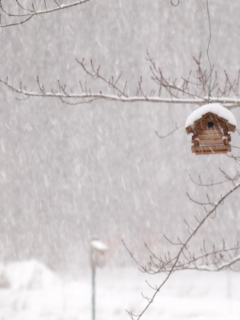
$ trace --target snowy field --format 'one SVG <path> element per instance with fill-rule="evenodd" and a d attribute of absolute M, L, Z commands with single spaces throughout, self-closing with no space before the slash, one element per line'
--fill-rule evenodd
<path fill-rule="evenodd" d="M 38 320 L 42 319 L 51 320 L 91 320 L 91 277 L 90 270 L 79 271 L 79 278 L 74 281 L 63 279 L 53 273 L 43 265 L 35 261 L 12 263 L 6 266 L 1 266 L 0 272 L 0 320 Z M 142 319 L 154 320 L 159 319 L 167 320 L 174 319 L 201 319 L 208 320 L 217 319 L 240 320 L 240 274 L 228 271 L 218 273 L 194 272 L 183 272 L 173 275 L 153 304 Z M 129 319 L 125 310 L 140 311 L 145 302 L 140 293 L 146 294 L 150 292 L 145 282 L 146 279 L 153 285 L 160 281 L 160 276 L 147 277 L 134 268 L 110 269 L 97 270 L 97 305 L 96 320 L 118 320 Z"/>

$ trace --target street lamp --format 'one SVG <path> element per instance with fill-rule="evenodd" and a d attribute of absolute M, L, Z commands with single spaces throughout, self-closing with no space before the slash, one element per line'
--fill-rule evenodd
<path fill-rule="evenodd" d="M 107 246 L 101 241 L 97 238 L 92 238 L 90 242 L 90 263 L 92 271 L 92 320 L 95 320 L 95 286 L 96 268 L 99 267 L 103 267 L 105 263 L 106 257 Z"/>

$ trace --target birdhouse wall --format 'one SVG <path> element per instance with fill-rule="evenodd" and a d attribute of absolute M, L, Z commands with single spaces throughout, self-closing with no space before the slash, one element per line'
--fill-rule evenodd
<path fill-rule="evenodd" d="M 228 134 L 228 125 L 226 120 L 218 117 L 217 115 L 209 113 L 204 116 L 199 120 L 195 122 L 193 129 L 194 134 L 192 138 L 193 145 L 192 148 L 192 152 L 198 154 L 221 154 L 226 153 L 231 151 L 231 146 L 228 144 L 231 140 L 230 134 Z"/>
<path fill-rule="evenodd" d="M 198 134 L 201 134 L 202 131 L 219 131 L 219 133 L 223 133 L 228 131 L 228 128 L 226 120 L 220 118 L 216 115 L 212 114 L 207 114 L 201 119 L 195 122 L 194 129 L 193 131 Z"/>

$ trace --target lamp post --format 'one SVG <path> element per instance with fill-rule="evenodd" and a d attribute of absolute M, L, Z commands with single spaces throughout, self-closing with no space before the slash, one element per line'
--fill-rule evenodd
<path fill-rule="evenodd" d="M 92 238 L 90 244 L 90 263 L 92 271 L 92 320 L 95 320 L 95 292 L 96 268 L 98 267 L 102 267 L 105 263 L 107 247 L 104 243 L 97 238 Z"/>

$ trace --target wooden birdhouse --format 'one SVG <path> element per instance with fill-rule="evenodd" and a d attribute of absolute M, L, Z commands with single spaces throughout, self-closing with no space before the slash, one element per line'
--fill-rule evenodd
<path fill-rule="evenodd" d="M 211 103 L 213 104 L 208 104 L 201 107 L 196 110 L 187 118 L 185 126 L 187 134 L 193 133 L 192 140 L 193 144 L 191 148 L 193 153 L 197 155 L 208 154 L 225 154 L 231 151 L 231 144 L 230 146 L 231 137 L 230 132 L 234 132 L 236 129 L 236 120 L 232 112 L 218 103 Z"/>

